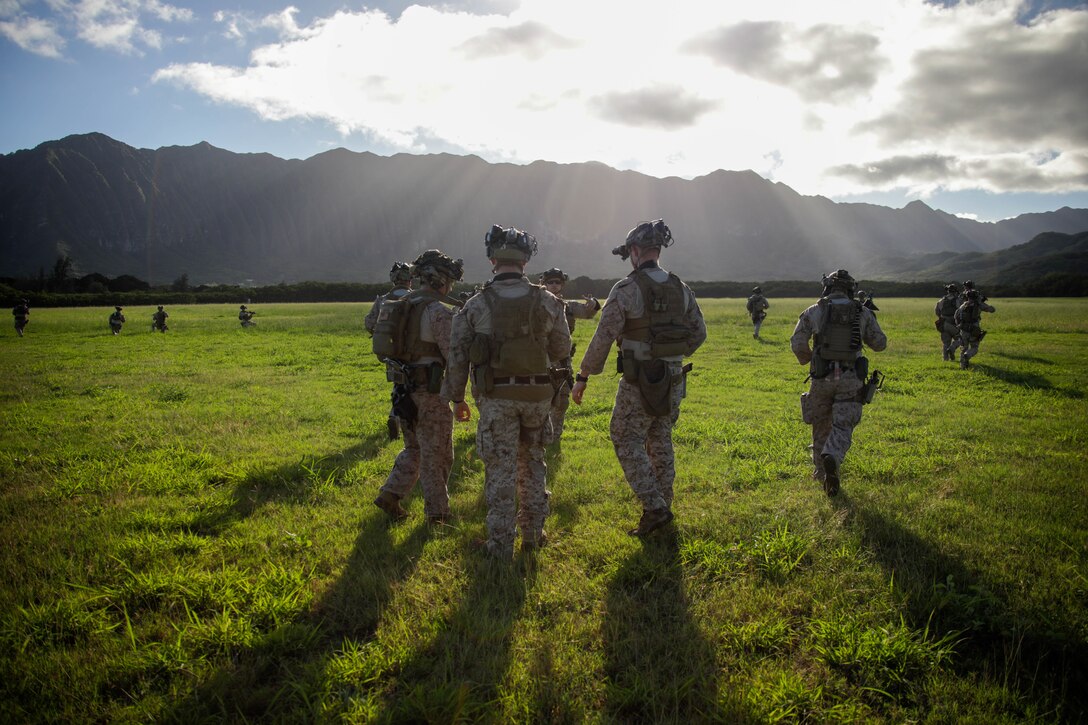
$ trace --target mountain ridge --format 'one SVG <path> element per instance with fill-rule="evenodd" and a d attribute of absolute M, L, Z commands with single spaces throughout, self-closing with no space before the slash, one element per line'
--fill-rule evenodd
<path fill-rule="evenodd" d="M 886 260 L 935 253 L 984 253 L 1026 242 L 1042 232 L 1076 233 L 1088 229 L 1088 211 L 1068 208 L 991 223 L 960 219 L 916 200 L 900 210 L 864 203 L 838 203 L 821 196 L 803 196 L 787 185 L 765 179 L 754 172 L 718 170 L 694 179 L 656 178 L 595 163 L 492 164 L 476 156 L 396 154 L 388 157 L 338 148 L 304 159 L 281 159 L 267 153 L 238 154 L 206 143 L 139 150 L 99 132 L 70 136 L 0 157 L 0 276 L 34 276 L 67 253 L 80 273 L 129 274 L 160 284 L 186 272 L 194 283 L 272 283 L 308 280 L 381 282 L 393 260 L 410 260 L 432 246 L 466 260 L 466 278 L 483 279 L 489 274 L 482 237 L 491 224 L 515 225 L 537 235 L 541 252 L 530 262 L 530 273 L 556 265 L 577 275 L 608 279 L 628 270 L 608 253 L 639 220 L 664 217 L 678 241 L 663 257 L 664 265 L 688 279 L 805 279 L 842 266 L 861 276 L 886 268 Z"/>

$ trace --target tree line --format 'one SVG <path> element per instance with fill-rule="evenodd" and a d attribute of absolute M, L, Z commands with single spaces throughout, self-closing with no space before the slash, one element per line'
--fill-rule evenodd
<path fill-rule="evenodd" d="M 110 278 L 97 272 L 78 277 L 72 275 L 73 262 L 68 256 L 61 256 L 50 275 L 40 272 L 38 278 L 0 278 L 0 297 L 10 300 L 28 299 L 32 307 L 127 306 L 167 304 L 369 302 L 388 290 L 390 284 L 310 281 L 261 286 L 221 285 L 192 285 L 185 272 L 170 284 L 155 286 L 128 274 Z M 820 295 L 821 285 L 817 280 L 774 280 L 765 282 L 695 281 L 688 283 L 698 298 L 747 298 L 757 284 L 768 297 L 812 297 Z M 1088 297 L 1088 275 L 1051 273 L 1016 285 L 979 285 L 989 297 Z M 877 300 L 882 297 L 941 297 L 948 281 L 904 282 L 860 280 L 859 287 L 874 295 Z M 617 279 L 597 279 L 581 276 L 569 280 L 564 294 L 572 298 L 587 294 L 604 298 Z M 464 282 L 457 285 L 454 294 L 472 290 L 478 283 Z"/>

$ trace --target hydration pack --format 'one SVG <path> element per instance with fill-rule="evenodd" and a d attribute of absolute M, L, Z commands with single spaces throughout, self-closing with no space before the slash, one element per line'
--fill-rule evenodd
<path fill-rule="evenodd" d="M 532 284 L 529 294 L 516 298 L 501 298 L 493 287 L 485 289 L 483 294 L 491 315 L 491 328 L 488 362 L 496 377 L 531 375 L 546 373 L 549 366 L 546 329 L 548 314 L 542 303 L 543 288 Z"/>
<path fill-rule="evenodd" d="M 861 313 L 861 303 L 847 298 L 832 298 L 824 297 L 819 300 L 818 304 L 822 312 L 822 322 L 815 336 L 815 348 L 814 355 L 828 362 L 835 361 L 849 363 L 853 363 L 862 347 L 862 339 L 860 327 Z"/>

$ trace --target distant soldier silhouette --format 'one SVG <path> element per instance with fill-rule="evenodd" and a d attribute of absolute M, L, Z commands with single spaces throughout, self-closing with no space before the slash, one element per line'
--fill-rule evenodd
<path fill-rule="evenodd" d="M 250 310 L 249 310 L 245 304 L 241 304 L 239 309 L 238 318 L 242 327 L 245 328 L 254 326 L 257 324 L 251 320 L 256 313 Z"/>
<path fill-rule="evenodd" d="M 22 299 L 13 307 L 12 312 L 14 320 L 14 327 L 19 337 L 23 336 L 26 325 L 28 324 L 30 311 L 29 302 L 27 299 Z"/>
<path fill-rule="evenodd" d="M 109 326 L 113 335 L 118 335 L 121 331 L 122 327 L 126 320 L 121 306 L 115 306 L 115 311 L 111 313 L 108 319 Z"/>
<path fill-rule="evenodd" d="M 762 324 L 766 316 L 766 311 L 769 307 L 769 302 L 762 292 L 761 287 L 758 286 L 753 288 L 751 296 L 747 299 L 746 309 L 752 321 L 754 327 L 753 338 L 759 339 L 759 335 Z"/>
<path fill-rule="evenodd" d="M 955 351 L 959 344 L 958 338 L 959 332 L 958 327 L 955 322 L 955 315 L 957 310 L 962 303 L 959 298 L 959 289 L 955 283 L 950 283 L 945 286 L 945 295 L 938 300 L 934 310 L 936 317 L 935 326 L 941 336 L 943 356 L 943 361 L 951 361 L 955 359 Z"/>
<path fill-rule="evenodd" d="M 152 316 L 152 331 L 166 332 L 168 328 L 166 321 L 169 316 L 162 305 L 159 305 L 156 312 Z"/>
<path fill-rule="evenodd" d="M 987 303 L 979 291 L 971 289 L 966 292 L 964 303 L 956 310 L 954 319 L 958 329 L 959 344 L 963 347 L 960 357 L 960 363 L 961 369 L 967 369 L 970 365 L 970 361 L 978 352 L 980 343 L 987 333 L 980 326 L 982 312 L 995 313 L 995 308 Z"/>

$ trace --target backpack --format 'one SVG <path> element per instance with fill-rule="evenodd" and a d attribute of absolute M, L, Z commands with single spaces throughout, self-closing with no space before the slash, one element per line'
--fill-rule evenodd
<path fill-rule="evenodd" d="M 862 347 L 860 326 L 861 312 L 861 302 L 849 299 L 835 299 L 824 297 L 817 303 L 823 313 L 819 331 L 815 334 L 816 348 L 816 355 L 825 361 L 853 362 L 857 357 L 857 353 Z"/>
<path fill-rule="evenodd" d="M 665 283 L 656 283 L 646 272 L 635 272 L 633 277 L 642 294 L 645 313 L 641 318 L 627 320 L 622 334 L 626 338 L 648 343 L 650 347 L 650 358 L 672 357 L 691 354 L 691 327 L 685 323 L 686 302 L 683 284 L 677 276 L 670 272 Z"/>
<path fill-rule="evenodd" d="M 388 358 L 404 363 L 411 363 L 425 356 L 440 356 L 440 351 L 436 343 L 426 342 L 420 339 L 420 328 L 423 313 L 430 302 L 439 298 L 427 290 L 419 290 L 395 299 L 386 299 L 381 304 L 373 335 L 373 353 L 383 362 Z"/>

